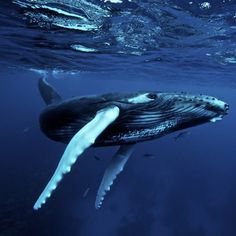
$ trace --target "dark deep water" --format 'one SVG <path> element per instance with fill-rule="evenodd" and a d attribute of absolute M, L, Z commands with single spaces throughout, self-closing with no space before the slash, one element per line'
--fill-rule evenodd
<path fill-rule="evenodd" d="M 100 1 L 50 0 L 17 0 L 0 2 L 0 91 L 1 95 L 0 150 L 0 236 L 50 235 L 115 236 L 141 235 L 146 236 L 236 236 L 236 160 L 235 155 L 236 79 L 236 4 L 234 0 L 197 1 L 159 1 L 139 0 L 114 3 Z M 157 140 L 138 144 L 124 171 L 118 177 L 107 196 L 100 210 L 95 210 L 94 205 L 97 189 L 105 169 L 116 148 L 91 148 L 83 154 L 83 158 L 73 167 L 73 171 L 65 177 L 46 205 L 38 211 L 33 211 L 33 204 L 53 172 L 65 148 L 64 144 L 54 142 L 46 138 L 39 129 L 38 118 L 41 111 L 45 106 L 39 94 L 37 87 L 38 78 L 47 72 L 50 81 L 64 98 L 80 95 L 146 90 L 183 91 L 213 95 L 229 103 L 231 112 L 221 121 L 189 129 L 189 134 L 175 142 L 173 134 Z M 87 188 L 90 189 L 86 197 L 82 197 Z"/>

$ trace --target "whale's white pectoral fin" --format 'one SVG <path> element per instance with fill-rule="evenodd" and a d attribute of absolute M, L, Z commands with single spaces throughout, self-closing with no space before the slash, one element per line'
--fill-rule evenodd
<path fill-rule="evenodd" d="M 96 139 L 108 126 L 116 120 L 119 115 L 119 108 L 116 106 L 111 106 L 101 110 L 97 112 L 95 117 L 87 124 L 80 130 L 75 134 L 67 146 L 61 159 L 58 165 L 56 170 L 44 190 L 39 197 L 34 206 L 35 211 L 38 209 L 47 201 L 45 200 L 51 196 L 52 191 L 56 189 L 57 185 L 62 178 L 63 174 L 67 173 L 71 170 L 71 166 L 75 163 L 78 157 L 89 147 L 94 144 Z"/>
<path fill-rule="evenodd" d="M 113 157 L 111 162 L 105 172 L 101 183 L 97 193 L 95 204 L 95 208 L 97 209 L 101 207 L 103 201 L 107 191 L 109 191 L 111 186 L 119 173 L 122 171 L 126 163 L 133 152 L 134 148 L 134 144 L 130 144 L 132 145 L 122 145 Z"/>

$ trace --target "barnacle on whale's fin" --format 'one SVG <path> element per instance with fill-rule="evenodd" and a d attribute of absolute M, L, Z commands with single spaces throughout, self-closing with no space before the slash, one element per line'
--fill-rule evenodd
<path fill-rule="evenodd" d="M 33 208 L 36 210 L 40 208 L 46 201 L 46 199 L 50 197 L 53 190 L 55 190 L 59 182 L 63 178 L 63 174 L 70 172 L 72 166 L 76 161 L 79 156 L 89 147 L 94 144 L 96 139 L 110 124 L 116 120 L 119 115 L 119 108 L 116 106 L 110 106 L 98 111 L 95 117 L 80 130 L 75 134 L 67 146 L 61 159 L 53 175 L 45 188 L 39 197 L 35 204 Z"/>
<path fill-rule="evenodd" d="M 95 203 L 95 208 L 97 209 L 101 207 L 103 201 L 107 191 L 109 191 L 111 186 L 119 173 L 122 171 L 126 163 L 133 152 L 134 148 L 134 144 L 129 144 L 131 145 L 122 145 L 118 150 L 115 155 L 114 155 L 110 164 L 106 170 L 103 177 L 102 181 L 98 190 Z"/>
<path fill-rule="evenodd" d="M 62 100 L 61 97 L 53 87 L 47 82 L 45 78 L 40 78 L 38 82 L 38 87 L 41 95 L 43 99 L 47 105 L 54 103 L 57 103 L 61 101 Z"/>

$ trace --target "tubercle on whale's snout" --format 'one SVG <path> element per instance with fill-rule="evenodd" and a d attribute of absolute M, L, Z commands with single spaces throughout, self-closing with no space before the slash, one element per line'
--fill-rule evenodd
<path fill-rule="evenodd" d="M 211 121 L 209 122 L 215 122 L 223 119 L 224 116 L 228 114 L 229 109 L 229 105 L 226 103 L 222 101 L 219 102 L 221 102 L 220 106 L 212 108 L 210 109 L 213 109 L 217 115 L 209 120 Z"/>
<path fill-rule="evenodd" d="M 218 114 L 223 116 L 227 114 L 228 114 L 229 108 L 229 104 L 228 104 L 225 102 L 214 97 L 213 98 L 212 96 L 210 101 L 207 101 L 207 108 L 212 111 Z"/>
<path fill-rule="evenodd" d="M 207 104 L 207 108 L 206 106 L 207 109 L 216 113 L 220 115 L 224 115 L 228 114 L 229 109 L 229 105 L 226 103 L 225 103 L 220 106 L 216 106 L 211 104 Z"/>
<path fill-rule="evenodd" d="M 229 110 L 229 104 L 226 103 L 225 106 L 225 114 L 228 114 Z"/>

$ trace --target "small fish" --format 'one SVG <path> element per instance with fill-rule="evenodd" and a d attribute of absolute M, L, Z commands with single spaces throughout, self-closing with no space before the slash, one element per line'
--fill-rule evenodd
<path fill-rule="evenodd" d="M 185 131 L 178 133 L 174 138 L 175 142 L 176 141 L 185 137 L 190 134 L 190 131 Z"/>
<path fill-rule="evenodd" d="M 83 198 L 86 198 L 90 190 L 90 188 L 87 188 L 83 194 Z"/>
<path fill-rule="evenodd" d="M 143 156 L 144 158 L 149 159 L 154 159 L 156 157 L 154 155 L 149 153 L 145 153 Z"/>
<path fill-rule="evenodd" d="M 99 161 L 102 159 L 98 156 L 94 155 L 94 158 Z"/>

